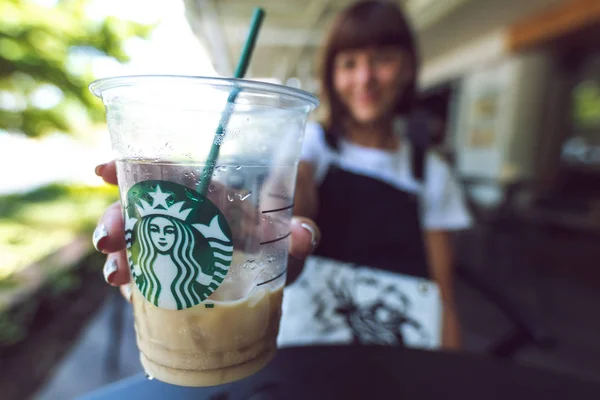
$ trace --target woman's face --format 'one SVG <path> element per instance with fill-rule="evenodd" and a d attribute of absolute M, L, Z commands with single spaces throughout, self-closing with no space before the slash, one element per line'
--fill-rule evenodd
<path fill-rule="evenodd" d="M 413 73 L 406 53 L 396 47 L 372 47 L 368 48 L 343 51 L 338 53 L 334 59 L 333 74 L 334 88 L 339 99 L 347 108 L 356 122 L 363 124 L 372 123 L 388 117 L 393 113 L 398 97 L 412 78 Z"/>
<path fill-rule="evenodd" d="M 162 217 L 155 217 L 150 224 L 150 236 L 152 242 L 160 252 L 165 252 L 169 251 L 172 247 L 175 241 L 175 228 L 172 222 L 166 218 Z"/>

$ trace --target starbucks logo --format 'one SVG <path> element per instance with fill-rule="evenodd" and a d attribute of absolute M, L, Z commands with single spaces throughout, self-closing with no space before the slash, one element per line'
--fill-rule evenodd
<path fill-rule="evenodd" d="M 129 189 L 124 209 L 125 217 L 125 235 L 132 278 L 142 294 L 150 302 L 158 307 L 175 310 L 185 309 L 200 304 L 219 287 L 226 275 L 232 259 L 233 248 L 230 228 L 226 220 L 217 207 L 204 196 L 184 186 L 169 181 L 150 180 L 137 183 Z"/>

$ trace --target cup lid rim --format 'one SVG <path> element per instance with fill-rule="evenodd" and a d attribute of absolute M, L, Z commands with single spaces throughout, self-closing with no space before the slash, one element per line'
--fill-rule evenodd
<path fill-rule="evenodd" d="M 183 75 L 125 75 L 121 76 L 108 77 L 95 80 L 89 84 L 89 90 L 97 97 L 102 98 L 102 93 L 108 90 L 143 83 L 146 81 L 158 83 L 162 80 L 174 80 L 187 81 L 194 83 L 232 88 L 237 87 L 255 90 L 260 90 L 272 93 L 295 97 L 310 104 L 311 108 L 315 108 L 319 105 L 319 101 L 318 97 L 306 91 L 299 89 L 272 83 L 244 79 Z"/>

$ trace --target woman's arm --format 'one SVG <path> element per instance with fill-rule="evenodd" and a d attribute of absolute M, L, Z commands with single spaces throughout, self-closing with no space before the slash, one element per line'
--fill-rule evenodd
<path fill-rule="evenodd" d="M 442 230 L 427 230 L 425 233 L 425 239 L 431 272 L 432 279 L 437 282 L 439 286 L 443 305 L 442 348 L 447 349 L 460 349 L 461 345 L 461 328 L 456 309 L 454 290 L 454 257 L 451 243 L 450 232 Z"/>
<path fill-rule="evenodd" d="M 306 223 L 306 218 L 313 219 L 316 215 L 318 207 L 317 189 L 314 178 L 314 169 L 313 165 L 307 162 L 300 162 L 298 169 L 295 193 L 294 202 L 294 215 L 298 217 L 305 217 L 297 220 L 298 224 L 305 230 L 309 230 L 312 236 L 312 242 L 315 246 L 320 236 L 319 229 Z M 304 265 L 304 259 L 300 259 L 290 256 L 288 260 L 287 284 L 293 283 L 299 275 Z M 300 231 L 299 227 L 292 226 L 292 230 L 296 229 Z"/>
<path fill-rule="evenodd" d="M 314 178 L 314 168 L 312 164 L 304 161 L 299 163 L 296 185 L 294 203 L 294 215 L 310 218 L 314 218 L 316 215 L 318 207 L 318 198 L 316 184 Z"/>

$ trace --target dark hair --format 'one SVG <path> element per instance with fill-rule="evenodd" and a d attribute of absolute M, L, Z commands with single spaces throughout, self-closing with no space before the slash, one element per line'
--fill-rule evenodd
<path fill-rule="evenodd" d="M 328 143 L 336 147 L 340 128 L 337 124 L 345 117 L 346 109 L 337 97 L 333 84 L 333 72 L 335 56 L 341 51 L 374 46 L 396 46 L 400 48 L 410 56 L 413 69 L 417 72 L 419 63 L 414 36 L 406 18 L 400 8 L 391 1 L 364 0 L 353 4 L 338 14 L 332 25 L 324 47 L 321 69 L 321 101 L 326 110 L 326 115 L 323 123 Z M 413 78 L 405 88 L 404 92 L 398 99 L 395 109 L 397 114 L 406 114 L 411 111 L 416 95 L 416 72 Z"/>

